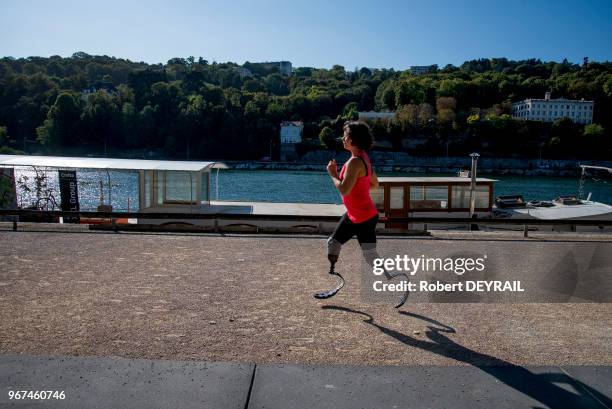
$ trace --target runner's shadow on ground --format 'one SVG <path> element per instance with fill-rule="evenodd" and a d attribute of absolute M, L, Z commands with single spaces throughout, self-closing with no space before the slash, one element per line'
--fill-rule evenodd
<path fill-rule="evenodd" d="M 508 386 L 538 401 L 547 408 L 554 409 L 601 407 L 612 408 L 612 399 L 589 386 L 566 374 L 554 373 L 537 374 L 521 366 L 516 365 L 495 357 L 472 350 L 449 339 L 445 334 L 456 333 L 454 329 L 433 319 L 418 314 L 402 311 L 399 314 L 425 321 L 434 325 L 428 325 L 425 334 L 430 341 L 418 339 L 376 323 L 371 315 L 361 311 L 339 306 L 328 305 L 320 308 L 330 310 L 339 311 L 364 316 L 363 322 L 376 328 L 384 334 L 393 338 L 410 347 L 419 348 L 429 352 L 469 364 L 492 376 Z M 578 392 L 576 393 L 557 385 L 566 385 Z M 602 405 L 592 406 L 588 404 L 597 401 Z"/>

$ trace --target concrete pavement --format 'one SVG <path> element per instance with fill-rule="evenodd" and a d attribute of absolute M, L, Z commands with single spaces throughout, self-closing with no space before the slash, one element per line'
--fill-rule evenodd
<path fill-rule="evenodd" d="M 439 408 L 478 409 L 482 408 L 513 409 L 521 408 L 582 409 L 604 409 L 612 407 L 612 366 L 557 367 L 485 366 L 444 367 L 434 366 L 373 367 L 367 366 L 330 366 L 279 364 L 264 365 L 83 357 L 45 357 L 26 355 L 0 355 L 0 408 L 38 407 L 70 409 L 111 408 L 155 409 L 159 408 L 270 409 L 332 408 L 343 409 L 368 408 Z M 29 400 L 8 400 L 8 392 L 17 390 L 34 391 L 41 390 L 64 391 L 64 399 Z"/>
<path fill-rule="evenodd" d="M 608 237 L 559 235 L 528 238 L 485 234 L 421 238 L 382 237 L 379 248 L 393 253 L 430 254 L 488 254 L 504 272 L 530 265 L 520 273 L 540 284 L 560 275 L 552 290 L 558 296 L 555 303 L 428 302 L 407 304 L 399 311 L 384 303 L 370 303 L 361 296 L 359 249 L 353 241 L 342 250 L 340 266 L 348 284 L 335 298 L 322 302 L 312 299 L 312 293 L 330 284 L 322 236 L 299 236 L 147 234 L 3 231 L 0 240 L 0 407 L 137 408 L 246 408 L 370 408 L 387 407 L 410 408 L 611 408 L 612 362 L 612 303 L 588 302 L 594 288 L 608 288 L 612 244 Z M 65 390 L 65 401 L 8 401 L 8 390 Z"/>

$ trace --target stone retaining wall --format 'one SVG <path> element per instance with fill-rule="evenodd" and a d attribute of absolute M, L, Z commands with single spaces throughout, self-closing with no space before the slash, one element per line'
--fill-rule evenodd
<path fill-rule="evenodd" d="M 548 160 L 481 157 L 478 162 L 478 172 L 487 174 L 539 176 L 561 176 L 576 177 L 579 173 L 579 164 L 612 167 L 612 161 Z M 414 157 L 402 152 L 372 152 L 370 156 L 377 172 L 441 173 L 454 173 L 462 169 L 471 169 L 471 160 L 470 156 L 462 157 Z M 307 153 L 295 162 L 225 162 L 233 169 L 299 170 L 324 170 L 326 163 L 334 157 L 340 163 L 345 162 L 349 156 L 348 152 L 337 152 L 325 150 L 321 150 Z"/>

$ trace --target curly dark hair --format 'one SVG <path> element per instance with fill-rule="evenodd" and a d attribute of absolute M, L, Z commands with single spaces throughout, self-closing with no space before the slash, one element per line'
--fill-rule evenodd
<path fill-rule="evenodd" d="M 343 129 L 348 131 L 348 135 L 351 139 L 353 145 L 363 150 L 369 150 L 372 146 L 374 142 L 373 136 L 368 125 L 362 121 L 347 121 L 344 125 Z"/>

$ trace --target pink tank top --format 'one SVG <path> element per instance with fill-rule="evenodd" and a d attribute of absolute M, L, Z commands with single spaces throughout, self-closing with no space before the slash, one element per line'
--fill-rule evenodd
<path fill-rule="evenodd" d="M 346 196 L 342 196 L 342 200 L 347 210 L 348 218 L 354 223 L 361 223 L 370 219 L 379 213 L 378 212 L 371 198 L 370 193 L 371 173 L 372 175 L 371 164 L 368 156 L 365 152 L 359 155 L 365 163 L 367 168 L 367 174 L 358 178 L 353 188 Z M 339 177 L 342 181 L 343 180 L 346 168 L 346 162 L 342 167 Z"/>

